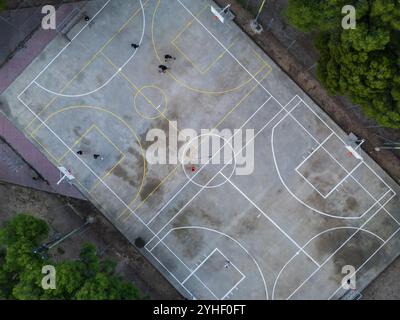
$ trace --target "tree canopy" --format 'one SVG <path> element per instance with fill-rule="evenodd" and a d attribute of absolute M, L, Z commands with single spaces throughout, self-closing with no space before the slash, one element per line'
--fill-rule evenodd
<path fill-rule="evenodd" d="M 317 31 L 319 35 L 316 42 L 316 46 L 320 53 L 318 64 L 318 77 L 331 94 L 342 94 L 348 96 L 353 103 L 360 105 L 368 116 L 374 119 L 382 126 L 393 128 L 400 128 L 400 1 L 394 0 L 350 0 L 289 0 L 286 15 L 290 23 L 304 32 Z M 341 22 L 343 18 L 342 7 L 349 4 L 353 5 L 356 10 L 356 29 L 343 29 Z"/>
<path fill-rule="evenodd" d="M 55 263 L 50 260 L 45 260 L 33 253 L 33 249 L 38 247 L 48 236 L 49 228 L 44 221 L 25 214 L 19 214 L 6 223 L 4 227 L 0 229 L 0 299 L 36 300 L 43 299 L 89 300 L 140 299 L 140 294 L 134 286 L 115 274 L 116 263 L 109 260 L 100 260 L 97 254 L 96 249 L 92 244 L 85 244 L 82 249 L 78 260 Z M 43 278 L 42 267 L 46 265 L 54 265 L 56 272 L 56 289 L 43 290 L 41 283 Z"/>

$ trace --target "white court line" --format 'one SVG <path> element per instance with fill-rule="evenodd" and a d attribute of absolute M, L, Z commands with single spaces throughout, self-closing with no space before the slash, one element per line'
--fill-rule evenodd
<path fill-rule="evenodd" d="M 380 210 L 378 209 L 375 213 L 370 216 L 362 225 L 358 227 L 356 231 L 345 241 L 321 264 L 315 271 L 311 273 L 311 275 L 304 280 L 287 298 L 286 300 L 288 300 L 306 283 L 327 263 L 334 255 L 352 239 L 360 230 L 364 228 L 364 227 Z M 385 204 L 385 205 L 392 199 L 390 198 Z"/>
<path fill-rule="evenodd" d="M 280 108 L 283 108 L 282 104 L 262 85 L 260 81 L 258 81 L 256 77 L 238 60 L 231 52 L 227 47 L 223 45 L 223 43 L 219 41 L 217 37 L 196 17 L 196 15 L 191 12 L 180 0 L 176 0 L 193 18 L 195 20 L 203 27 L 218 44 L 232 57 L 245 72 L 249 74 L 254 81 L 264 90 L 282 107 Z"/>
<path fill-rule="evenodd" d="M 236 265 L 232 262 L 229 263 L 243 276 L 241 277 L 246 277 Z M 228 261 L 230 261 L 230 259 L 224 255 L 224 253 L 217 248 L 217 250 L 224 258 L 225 259 Z"/>
<path fill-rule="evenodd" d="M 224 47 L 207 28 L 205 28 L 212 36 L 238 63 L 247 71 L 252 77 L 265 91 L 269 93 L 254 76 L 233 56 L 231 52 Z M 59 140 L 65 145 L 65 144 L 60 137 L 43 122 L 24 102 L 20 100 L 26 107 L 27 107 L 30 112 L 44 124 L 44 126 L 48 128 L 50 132 L 52 132 L 55 137 Z M 110 190 L 112 194 L 126 206 L 126 205 L 118 195 L 112 190 L 100 179 L 99 179 L 106 188 Z M 44 71 L 47 67 L 35 78 L 36 79 L 29 84 L 20 94 L 18 97 L 19 98 L 28 88 Z M 130 211 L 147 227 L 141 219 L 127 206 L 127 209 Z M 194 15 L 183 5 L 181 1 L 177 0 L 192 16 Z M 283 106 L 275 99 L 276 98 L 271 95 L 272 98 L 281 106 Z M 194 18 L 204 27 L 204 26 L 195 16 Z M 55 57 L 50 63 L 56 59 L 58 57 Z M 65 48 L 58 54 L 59 56 Z M 87 164 L 86 164 L 82 161 L 85 166 L 87 167 Z M 92 171 L 89 167 L 88 169 L 92 172 Z M 107 5 L 110 0 L 105 4 Z M 282 108 L 281 112 L 284 109 Z M 78 160 L 80 160 L 79 157 Z M 68 146 L 67 147 L 69 150 Z M 150 231 L 153 233 L 151 230 Z"/>
<path fill-rule="evenodd" d="M 159 215 L 182 191 L 187 185 L 191 184 L 191 180 L 189 180 L 167 201 L 158 211 L 147 223 L 147 225 L 150 225 Z M 192 180 L 203 170 L 224 147 L 227 144 L 232 140 L 239 131 L 238 129 L 223 145 L 222 147 L 207 160 L 204 165 L 201 166 L 197 172 L 193 175 Z M 242 129 L 269 101 L 271 98 L 270 96 L 248 119 L 243 123 L 239 129 Z M 227 166 L 225 166 L 220 170 L 222 170 Z M 215 178 L 218 174 L 218 173 L 214 176 Z M 244 150 L 242 148 L 240 151 Z"/>
<path fill-rule="evenodd" d="M 64 94 L 57 92 L 51 90 L 46 88 L 40 84 L 36 81 L 37 79 L 34 80 L 34 83 L 43 90 L 47 92 L 58 96 L 70 98 L 73 98 L 85 96 L 92 94 L 100 90 L 109 84 L 125 67 L 134 57 L 138 51 L 138 49 L 135 49 L 134 52 L 119 68 L 105 83 L 92 91 L 81 94 Z M 141 37 L 139 41 L 139 48 L 142 43 L 144 36 L 146 25 L 145 15 L 142 0 L 139 0 L 140 2 L 142 12 L 143 22 Z M 80 43 L 83 44 L 84 46 L 84 43 Z M 84 47 L 88 48 L 87 46 Z"/>
<path fill-rule="evenodd" d="M 231 263 L 234 268 L 241 274 L 241 279 L 235 283 L 235 284 L 222 298 L 218 298 L 209 287 L 205 285 L 202 280 L 195 275 L 195 274 L 208 260 L 213 254 L 217 252 L 221 255 L 222 255 L 224 259 L 229 260 L 218 248 L 215 248 L 210 254 L 206 256 L 200 264 L 180 283 L 182 286 L 193 276 L 195 276 L 202 284 L 204 286 L 211 292 L 214 297 L 219 300 L 223 300 L 234 288 L 236 288 L 239 283 L 243 281 L 246 276 L 232 263 Z"/>
<path fill-rule="evenodd" d="M 302 162 L 295 168 L 296 172 L 308 159 L 320 149 L 322 145 L 330 139 L 334 134 L 332 131 L 325 140 L 324 138 L 324 141 L 320 143 L 318 143 L 318 145 Z"/>
<path fill-rule="evenodd" d="M 317 234 L 310 239 L 303 245 L 303 249 L 307 247 L 313 240 L 326 233 L 333 231 L 345 229 L 357 229 L 357 227 L 343 226 L 341 227 L 335 227 L 327 229 Z M 298 256 L 299 252 L 298 252 L 292 256 L 285 264 L 281 269 L 278 274 L 274 282 L 273 288 L 272 291 L 272 295 L 271 299 L 274 300 L 276 286 L 281 275 L 284 270 L 295 257 Z M 381 238 L 381 237 L 374 233 L 366 229 L 361 229 L 359 230 L 370 234 L 377 238 L 383 243 L 386 241 Z"/>
<path fill-rule="evenodd" d="M 148 251 L 159 264 L 173 277 L 178 284 L 180 284 L 180 282 L 172 272 L 170 272 L 168 268 L 155 256 L 152 252 Z M 192 293 L 191 291 L 186 288 L 187 287 L 182 286 L 192 297 L 196 299 L 196 298 Z"/>
<path fill-rule="evenodd" d="M 394 235 L 400 231 L 400 228 L 398 228 L 382 245 L 366 260 L 360 267 L 356 269 L 355 274 L 367 263 L 375 256 L 375 254 L 379 252 L 394 236 Z M 327 299 L 330 300 L 334 297 L 334 295 L 342 288 L 340 285 L 336 291 Z"/>
<path fill-rule="evenodd" d="M 346 145 L 349 143 L 345 141 L 333 130 L 332 130 L 330 126 L 309 106 L 308 105 L 308 104 L 304 102 L 304 103 L 307 107 L 322 123 L 329 129 L 334 132 L 335 132 L 336 137 L 345 145 Z M 395 193 L 389 185 L 377 174 L 375 170 L 374 170 L 365 162 L 364 162 L 368 169 L 375 174 L 375 176 L 391 190 Z"/>
<path fill-rule="evenodd" d="M 324 197 L 327 198 L 341 186 L 347 179 L 348 178 L 363 164 L 363 161 L 360 161 L 351 171 L 347 173 L 345 177 Z"/>
<path fill-rule="evenodd" d="M 237 240 L 231 236 L 221 231 L 201 226 L 197 226 L 191 225 L 193 226 L 176 227 L 171 229 L 163 236 L 161 240 L 163 241 L 172 231 L 178 230 L 191 229 L 200 230 L 204 230 L 216 233 L 225 237 L 231 240 L 235 243 L 252 259 L 258 270 L 261 276 L 263 283 L 265 291 L 266 299 L 268 300 L 269 298 L 267 286 L 263 273 L 257 261 L 253 255 Z"/>
<path fill-rule="evenodd" d="M 360 182 L 355 178 L 351 175 L 349 177 L 353 180 L 370 196 L 373 201 L 375 201 L 374 205 L 372 207 L 376 205 L 377 204 L 384 210 L 388 213 L 388 212 L 381 204 L 377 202 L 377 200 Z M 316 138 L 295 118 L 290 112 L 288 115 L 309 135 L 314 141 L 318 142 Z M 332 155 L 324 146 L 320 146 L 347 174 L 349 174 L 348 170 L 338 161 Z M 365 211 L 364 213 L 358 218 L 362 218 L 366 213 Z M 392 189 L 388 187 L 388 191 L 392 191 Z M 386 191 L 385 196 L 387 193 Z"/>
<path fill-rule="evenodd" d="M 239 188 L 227 177 L 221 172 L 220 173 L 243 197 L 247 199 L 250 204 L 251 204 L 260 212 L 282 233 L 296 246 L 298 250 L 302 252 L 315 264 L 319 267 L 319 263 L 314 260 L 307 252 L 303 250 L 301 246 L 288 234 L 271 218 L 253 201 Z"/>
<path fill-rule="evenodd" d="M 206 258 L 204 258 L 202 262 L 182 281 L 182 284 L 184 284 L 189 278 L 193 276 L 198 269 L 206 262 L 207 262 L 207 261 L 217 250 L 217 248 L 215 248 L 208 256 L 207 254 Z"/>
<path fill-rule="evenodd" d="M 245 276 L 243 277 L 228 291 L 220 300 L 225 300 L 226 297 L 230 294 L 231 294 L 232 291 L 236 289 L 239 285 L 245 278 Z"/>
<path fill-rule="evenodd" d="M 311 186 L 314 190 L 315 191 L 323 198 L 325 199 L 326 197 L 323 193 L 319 191 L 317 187 L 306 178 L 301 172 L 297 170 L 297 167 L 295 170 L 297 174 L 301 176 L 305 182 Z"/>
<path fill-rule="evenodd" d="M 23 105 L 52 133 L 67 149 L 72 150 L 68 146 L 48 125 L 27 105 L 20 97 L 35 81 L 57 58 L 72 42 L 87 26 L 86 24 L 63 49 L 59 52 L 57 56 L 52 59 L 49 63 L 35 78 L 18 96 L 18 98 Z M 77 157 L 83 164 L 112 194 L 132 213 L 140 222 L 144 224 L 149 231 L 153 234 L 154 233 L 147 225 L 117 194 L 99 177 L 96 174 L 83 160 Z M 267 101 L 272 98 L 281 106 L 280 102 L 275 99 L 247 69 L 243 67 L 243 66 L 235 57 L 235 59 L 252 77 L 270 96 Z M 109 0 L 103 7 L 92 19 L 111 1 Z M 275 118 L 282 110 L 273 117 Z M 154 235 L 152 239 L 156 238 Z"/>
<path fill-rule="evenodd" d="M 224 170 L 224 168 L 229 164 L 225 164 L 208 182 L 208 183 L 199 190 L 181 209 L 167 222 L 165 224 L 156 234 L 157 238 L 159 238 L 158 236 L 167 225 L 175 219 L 186 207 L 189 204 L 204 190 L 209 183 L 211 183 L 214 178 L 218 176 L 218 174 Z M 246 145 L 241 148 L 234 156 L 235 157 L 250 143 L 257 137 L 259 133 L 263 131 L 271 122 L 275 120 L 275 118 L 285 109 L 282 109 L 274 115 L 274 117 L 269 120 L 259 131 L 259 132 L 246 143 Z M 190 179 L 173 197 L 172 199 L 176 197 L 190 182 Z M 157 216 L 162 212 L 164 208 L 168 205 L 171 200 L 168 203 L 162 207 L 157 214 Z M 155 237 L 155 236 L 147 243 L 150 244 Z M 294 107 L 295 109 L 300 102 Z M 157 247 L 157 242 L 156 244 L 153 248 L 153 250 L 156 245 Z M 208 162 L 211 160 L 209 158 Z M 296 96 L 291 100 L 292 101 Z M 286 105 L 289 105 L 290 101 L 289 103 Z"/>
<path fill-rule="evenodd" d="M 191 273 L 192 271 L 192 269 L 187 266 L 175 253 L 168 245 L 162 240 L 159 243 L 163 244 L 167 249 L 167 250 L 171 252 L 179 262 L 181 262 L 184 267 Z M 204 288 L 208 291 L 217 299 L 219 299 L 218 298 L 208 286 L 195 274 L 193 276 L 202 284 Z M 188 288 L 182 283 L 183 282 L 178 281 L 180 285 L 186 289 Z M 154 256 L 153 252 L 152 252 L 145 247 L 145 248 L 148 252 Z M 166 268 L 168 272 L 172 274 L 172 272 L 171 272 L 165 267 Z"/>
<path fill-rule="evenodd" d="M 22 102 L 20 98 L 22 94 L 24 94 L 27 89 L 41 76 L 56 59 L 71 45 L 74 40 L 89 24 L 85 24 L 81 30 L 71 39 L 71 42 L 67 43 L 67 44 L 42 70 L 28 85 L 18 96 L 17 98 Z M 91 20 L 92 20 L 109 4 L 111 0 L 108 0 L 99 10 L 93 17 Z"/>

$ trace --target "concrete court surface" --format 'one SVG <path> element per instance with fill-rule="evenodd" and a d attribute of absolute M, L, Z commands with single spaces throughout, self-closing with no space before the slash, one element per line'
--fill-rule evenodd
<path fill-rule="evenodd" d="M 347 135 L 334 123 L 231 21 L 221 24 L 210 12 L 210 1 L 206 0 L 101 0 L 89 2 L 82 11 L 93 19 L 87 24 L 82 17 L 51 42 L 47 47 L 1 97 L 2 111 L 55 165 L 67 167 L 76 178 L 74 183 L 133 244 L 139 236 L 147 242 L 142 253 L 189 299 L 337 299 L 346 292 L 341 286 L 343 266 L 350 265 L 355 267 L 357 290 L 361 290 L 381 272 L 400 252 L 399 230 L 400 212 L 399 186 L 356 145 L 357 153 L 349 153 L 345 146 L 351 143 Z M 200 135 L 202 129 L 217 129 L 228 146 L 234 144 L 235 160 L 225 165 L 214 163 L 211 158 L 203 165 L 197 165 L 192 157 L 188 164 L 174 163 L 174 155 L 183 144 L 170 139 L 169 145 L 158 150 L 158 155 L 164 152 L 170 156 L 170 164 L 150 164 L 144 154 L 153 143 L 145 136 L 155 127 L 173 135 L 180 133 L 188 141 L 192 138 L 184 128 L 192 128 Z M 254 145 L 254 170 L 240 176 L 242 153 L 252 154 Z M 236 140 L 224 137 L 222 129 L 242 129 L 243 147 L 236 149 Z M 166 53 L 177 58 L 166 64 L 171 68 L 163 75 L 156 70 Z M 138 50 L 132 48 L 131 43 L 141 44 Z M 247 130 L 255 135 L 246 140 Z M 192 151 L 193 140 L 186 145 Z M 99 159 L 92 158 L 95 153 L 102 155 Z"/>

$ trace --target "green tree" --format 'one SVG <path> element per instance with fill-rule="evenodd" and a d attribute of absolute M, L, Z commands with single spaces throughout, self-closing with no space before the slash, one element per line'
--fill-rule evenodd
<path fill-rule="evenodd" d="M 318 77 L 331 94 L 342 94 L 348 96 L 352 102 L 362 106 L 367 116 L 376 120 L 380 125 L 393 128 L 400 128 L 400 37 L 399 33 L 400 19 L 400 2 L 395 0 L 355 1 L 330 0 L 326 1 L 305 0 L 289 0 L 286 14 L 289 22 L 302 31 L 315 31 L 319 32 L 316 42 L 316 46 L 320 53 L 318 64 Z M 357 25 L 356 29 L 344 30 L 341 26 L 342 15 L 341 10 L 345 4 L 353 4 L 356 9 Z M 304 11 L 305 17 L 301 16 Z"/>
<path fill-rule="evenodd" d="M 115 274 L 116 263 L 109 260 L 100 260 L 97 254 L 95 246 L 86 243 L 82 248 L 79 260 L 55 263 L 50 260 L 44 261 L 37 255 L 33 254 L 33 249 L 47 238 L 49 229 L 45 222 L 28 215 L 22 214 L 16 216 L 5 224 L 0 230 L 0 298 L 7 299 L 29 300 L 46 299 L 63 299 L 67 300 L 82 299 L 100 300 L 105 299 L 137 299 L 141 298 L 137 289 L 130 283 L 126 282 Z M 43 266 L 49 264 L 56 268 L 56 290 L 44 290 L 41 285 L 43 275 L 41 271 Z"/>
<path fill-rule="evenodd" d="M 0 11 L 6 10 L 7 6 L 6 4 L 6 0 L 0 0 Z"/>

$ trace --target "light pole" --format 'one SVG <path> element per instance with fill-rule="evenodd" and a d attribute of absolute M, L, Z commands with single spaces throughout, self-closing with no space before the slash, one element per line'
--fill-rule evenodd
<path fill-rule="evenodd" d="M 59 238 L 46 243 L 41 244 L 39 247 L 33 249 L 32 253 L 40 255 L 42 259 L 46 259 L 47 258 L 47 254 L 49 250 L 58 245 L 75 234 L 79 232 L 83 229 L 88 225 L 93 223 L 94 222 L 94 218 L 92 217 L 88 217 L 85 223 L 79 227 L 75 229 L 63 236 Z"/>
<path fill-rule="evenodd" d="M 400 150 L 400 143 L 384 143 L 383 146 L 375 147 L 375 151 L 380 152 L 378 151 L 385 150 Z"/>
<path fill-rule="evenodd" d="M 378 152 L 382 150 L 400 150 L 400 146 L 391 146 L 393 147 L 386 146 L 382 146 L 380 147 L 376 147 L 375 150 L 376 151 Z"/>
<path fill-rule="evenodd" d="M 265 5 L 266 1 L 267 0 L 263 0 L 261 4 L 257 14 L 254 20 L 251 21 L 250 26 L 254 33 L 258 34 L 262 33 L 263 29 L 263 27 L 259 24 L 258 20 L 261 13 Z"/>

